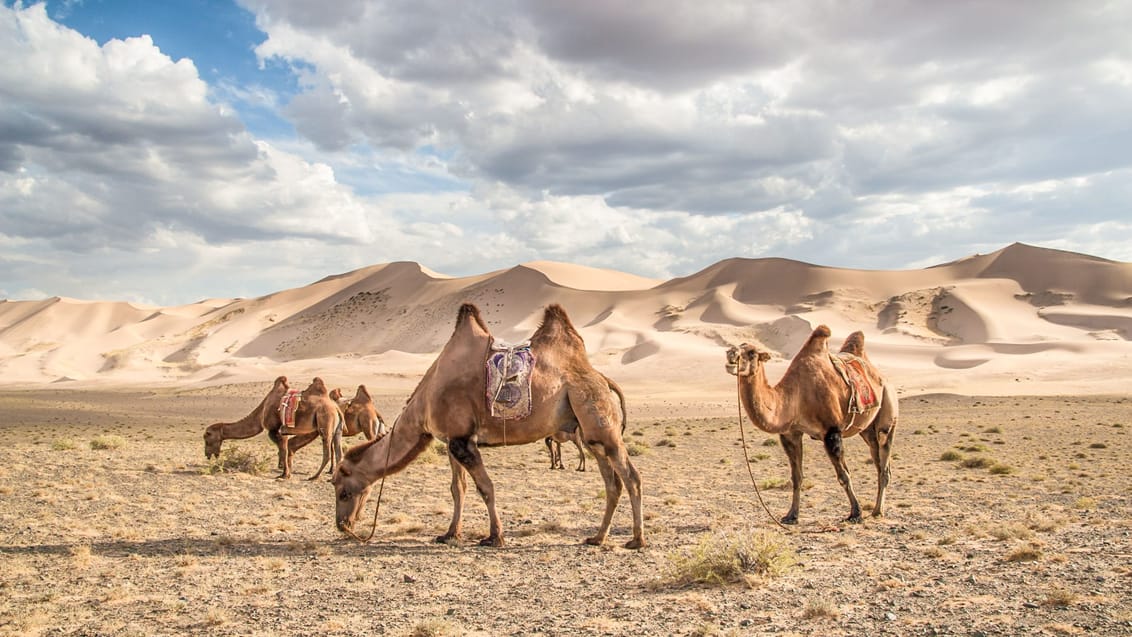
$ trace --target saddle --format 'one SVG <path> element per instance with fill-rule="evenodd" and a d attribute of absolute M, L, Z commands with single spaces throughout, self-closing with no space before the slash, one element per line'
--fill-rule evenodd
<path fill-rule="evenodd" d="M 278 409 L 282 424 L 280 431 L 280 435 L 292 435 L 300 433 L 307 433 L 315 430 L 311 428 L 294 429 L 295 415 L 301 399 L 301 390 L 293 389 L 287 392 L 282 399 Z"/>
<path fill-rule="evenodd" d="M 848 405 L 848 414 L 853 415 L 863 413 L 875 407 L 879 401 L 875 390 L 869 381 L 864 369 L 864 360 L 852 354 L 842 352 L 837 354 L 829 354 L 833 365 L 850 389 L 850 397 Z"/>
<path fill-rule="evenodd" d="M 523 419 L 531 413 L 532 407 L 530 376 L 536 361 L 528 340 L 513 346 L 501 341 L 494 341 L 486 361 L 486 406 L 491 416 L 506 419 Z"/>

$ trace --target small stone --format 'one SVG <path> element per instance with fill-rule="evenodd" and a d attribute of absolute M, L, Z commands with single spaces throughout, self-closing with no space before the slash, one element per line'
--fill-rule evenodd
<path fill-rule="evenodd" d="M 416 578 L 410 575 L 404 573 L 403 578 L 403 582 L 406 583 L 412 583 L 416 582 Z"/>
<path fill-rule="evenodd" d="M 1022 604 L 1024 608 L 1032 609 L 1036 609 L 1040 607 L 1038 604 L 1031 602 L 1026 602 Z"/>
<path fill-rule="evenodd" d="M 898 618 L 897 617 L 894 613 L 890 612 L 886 612 L 884 616 L 886 621 L 894 621 Z"/>

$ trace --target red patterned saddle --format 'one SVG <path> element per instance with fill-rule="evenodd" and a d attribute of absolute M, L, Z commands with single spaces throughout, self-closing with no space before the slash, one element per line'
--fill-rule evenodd
<path fill-rule="evenodd" d="M 877 406 L 878 398 L 875 389 L 869 381 L 864 367 L 865 363 L 860 357 L 847 353 L 830 354 L 832 363 L 850 389 L 850 398 L 848 408 L 848 414 L 860 414 Z"/>

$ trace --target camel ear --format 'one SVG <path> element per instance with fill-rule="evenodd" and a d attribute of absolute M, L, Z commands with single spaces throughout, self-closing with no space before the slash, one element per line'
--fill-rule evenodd
<path fill-rule="evenodd" d="M 758 355 L 758 359 L 763 362 L 769 361 L 771 357 L 770 353 L 764 352 L 759 352 Z"/>

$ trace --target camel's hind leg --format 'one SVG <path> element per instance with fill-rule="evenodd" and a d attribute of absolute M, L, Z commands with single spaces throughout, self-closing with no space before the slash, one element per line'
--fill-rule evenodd
<path fill-rule="evenodd" d="M 800 497 L 803 478 L 803 456 L 802 437 L 800 433 L 792 433 L 788 434 L 780 434 L 779 438 L 783 449 L 787 456 L 791 472 L 792 492 L 792 497 L 790 509 L 780 520 L 782 524 L 797 524 L 800 504 Z"/>
<path fill-rule="evenodd" d="M 561 445 L 551 437 L 546 437 L 544 441 L 547 447 L 550 458 L 550 469 L 561 469 Z"/>
<path fill-rule="evenodd" d="M 480 545 L 500 547 L 504 545 L 501 528 L 501 522 L 496 510 L 493 484 L 483 463 L 481 455 L 476 444 L 471 439 L 464 438 L 450 440 L 448 446 L 450 455 L 464 467 L 472 477 L 488 511 L 490 528 L 488 537 L 480 541 Z"/>
<path fill-rule="evenodd" d="M 451 490 L 453 502 L 453 513 L 450 525 L 445 534 L 436 538 L 437 543 L 447 543 L 460 537 L 462 524 L 462 517 L 466 488 L 466 472 L 463 467 L 452 454 L 448 454 L 452 473 Z"/>
<path fill-rule="evenodd" d="M 881 409 L 873 423 L 862 431 L 862 436 L 869 446 L 872 459 L 877 471 L 877 495 L 871 515 L 879 517 L 884 515 L 884 506 L 886 489 L 891 477 L 890 455 L 897 422 L 898 410 L 898 402 L 886 386 L 882 398 Z"/>
<path fill-rule="evenodd" d="M 851 509 L 846 521 L 856 523 L 861 521 L 860 506 L 853 489 L 848 469 L 844 460 L 843 447 L 843 439 L 839 428 L 835 426 L 827 430 L 823 440 L 826 451 L 834 467 L 839 482 L 843 487 L 849 500 Z"/>
<path fill-rule="evenodd" d="M 584 472 L 586 469 L 586 458 L 584 449 L 580 439 L 580 434 L 575 433 L 572 439 L 579 453 L 579 464 L 575 471 Z M 561 459 L 559 456 L 559 462 L 561 465 Z"/>

